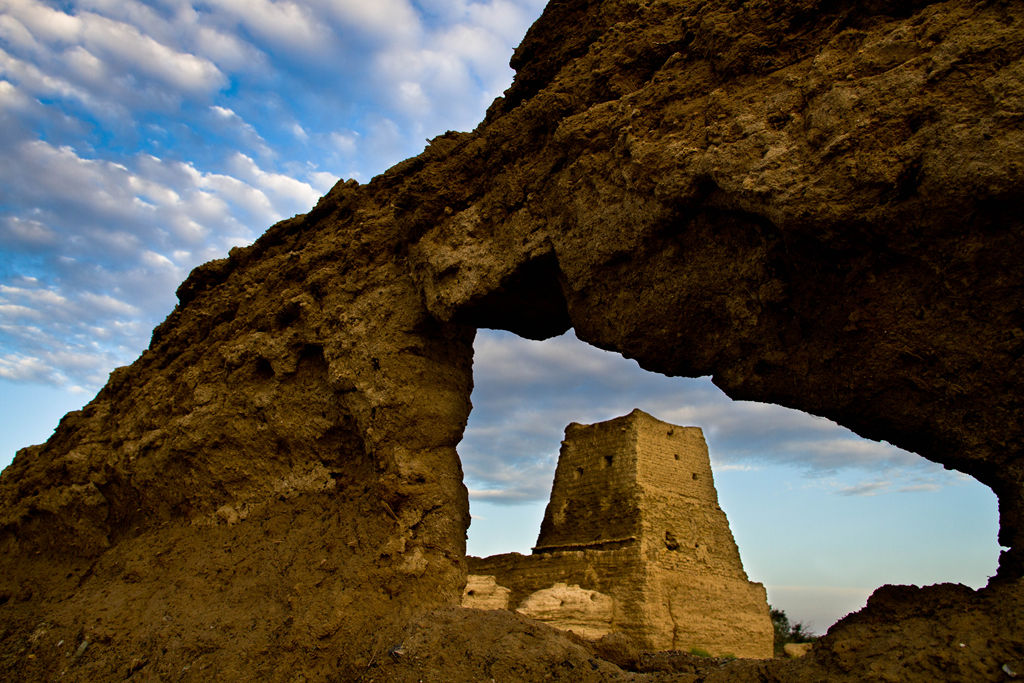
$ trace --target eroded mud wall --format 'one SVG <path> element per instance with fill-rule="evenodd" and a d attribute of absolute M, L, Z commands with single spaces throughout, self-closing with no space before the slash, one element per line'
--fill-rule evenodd
<path fill-rule="evenodd" d="M 394 254 L 379 247 L 398 242 L 393 225 L 370 200 L 343 222 L 319 221 L 314 232 L 301 218 L 274 226 L 255 246 L 199 268 L 179 290 L 180 306 L 154 333 L 152 345 L 134 365 L 117 370 L 99 396 L 80 412 L 67 415 L 49 443 L 22 451 L 2 476 L 3 526 L 0 589 L 6 615 L 2 666 L 36 681 L 58 677 L 84 642 L 92 656 L 75 659 L 74 676 L 111 680 L 133 661 L 149 675 L 174 677 L 184 666 L 195 667 L 194 675 L 232 678 L 292 669 L 355 675 L 394 639 L 392 630 L 430 605 L 452 604 L 462 592 L 467 501 L 455 448 L 470 410 L 472 329 L 433 322 Z"/>
<path fill-rule="evenodd" d="M 467 509 L 455 450 L 469 410 L 472 329 L 496 326 L 538 339 L 574 327 L 581 340 L 634 357 L 648 370 L 681 375 L 709 374 L 733 398 L 771 401 L 832 418 L 867 437 L 883 439 L 981 479 L 1000 496 L 1001 577 L 1010 584 L 1024 569 L 1024 513 L 1021 402 L 1024 159 L 1024 7 L 1015 2 L 708 2 L 693 0 L 555 0 L 515 53 L 516 81 L 475 132 L 440 136 L 422 153 L 364 186 L 338 185 L 308 214 L 275 226 L 257 244 L 197 270 L 180 289 L 181 301 L 137 363 L 122 369 L 83 411 L 67 416 L 48 443 L 22 451 L 0 480 L 0 591 L 4 628 L 0 666 L 30 678 L 51 679 L 75 661 L 69 677 L 104 678 L 136 665 L 155 673 L 252 671 L 271 659 L 280 670 L 364 665 L 381 646 L 360 623 L 400 623 L 406 614 L 458 600 Z M 90 644 L 79 657 L 54 649 L 56 642 Z M 981 596 L 978 609 L 1012 602 Z"/>
<path fill-rule="evenodd" d="M 494 288 L 505 283 L 544 302 L 531 327 L 546 331 L 563 318 L 547 283 L 557 282 L 575 333 L 584 341 L 631 356 L 650 371 L 684 375 L 709 374 L 733 398 L 770 401 L 832 418 L 869 438 L 884 439 L 983 480 L 1000 496 L 1002 545 L 1021 548 L 1021 427 L 1017 415 L 1024 339 L 1020 306 L 1022 267 L 1017 257 L 1024 231 L 1020 211 L 1023 159 L 1020 7 L 1012 3 L 724 3 L 635 2 L 594 4 L 583 18 L 571 12 L 583 3 L 557 3 L 529 34 L 517 55 L 546 54 L 538 63 L 526 61 L 505 101 L 495 104 L 483 130 L 510 140 L 494 147 L 452 139 L 472 169 L 476 151 L 501 160 L 501 170 L 486 193 L 468 204 L 446 203 L 454 214 L 426 233 L 413 250 L 431 309 L 440 317 L 488 322 L 496 317 Z M 581 22 L 588 45 L 566 44 L 549 55 L 542 47 L 558 43 L 556 16 Z M 528 286 L 516 281 L 512 263 L 533 264 Z M 1015 550 L 1002 560 L 1008 571 L 1019 574 L 1022 562 Z M 523 125 L 513 132 L 503 128 L 512 117 Z M 530 313 L 521 306 L 505 327 Z"/>

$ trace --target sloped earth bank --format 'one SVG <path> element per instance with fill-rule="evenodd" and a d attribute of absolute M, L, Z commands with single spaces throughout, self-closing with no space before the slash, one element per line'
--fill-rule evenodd
<path fill-rule="evenodd" d="M 0 676 L 24 680 L 231 680 L 346 680 L 363 677 L 478 678 L 488 672 L 526 679 L 624 676 L 576 641 L 509 616 L 435 610 L 457 605 L 465 577 L 464 542 L 469 507 L 456 451 L 470 408 L 472 341 L 477 327 L 497 327 L 540 339 L 573 327 L 581 340 L 625 354 L 653 372 L 708 375 L 733 398 L 774 402 L 829 417 L 868 437 L 886 440 L 986 482 L 1000 498 L 999 577 L 987 588 L 884 589 L 862 612 L 838 624 L 808 658 L 795 663 L 691 663 L 671 654 L 647 659 L 679 680 L 931 679 L 1002 680 L 1020 673 L 1024 518 L 1021 383 L 1024 348 L 1024 177 L 1024 4 L 1017 2 L 565 0 L 552 2 L 512 57 L 517 79 L 473 133 L 449 133 L 367 185 L 339 184 L 308 214 L 274 225 L 256 244 L 198 268 L 179 289 L 179 303 L 137 362 L 116 372 L 86 409 L 66 416 L 48 443 L 22 450 L 0 479 Z"/>
<path fill-rule="evenodd" d="M 629 648 L 628 643 L 594 644 L 506 612 L 450 608 L 433 613 L 409 625 L 399 640 L 370 663 L 362 675 L 369 681 L 446 681 L 453 680 L 676 681 L 735 682 L 756 681 L 1001 681 L 1024 677 L 1024 654 L 1019 636 L 1024 626 L 1024 602 L 1020 585 L 983 589 L 979 594 L 960 585 L 945 584 L 922 589 L 911 587 L 883 587 L 872 596 L 867 609 L 844 619 L 802 659 L 765 661 L 712 659 L 681 652 L 645 653 Z"/>

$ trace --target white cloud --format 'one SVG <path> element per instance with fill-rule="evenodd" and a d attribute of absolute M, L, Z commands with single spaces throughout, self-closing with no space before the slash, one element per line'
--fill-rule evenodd
<path fill-rule="evenodd" d="M 456 55 L 466 64 L 467 71 L 476 75 L 484 89 L 484 96 L 490 99 L 500 94 L 507 85 L 512 72 L 508 64 L 510 55 L 496 50 L 493 46 L 502 42 L 497 34 L 480 26 L 464 25 L 457 25 L 437 37 L 434 48 L 441 52 Z"/>
<path fill-rule="evenodd" d="M 715 472 L 741 471 L 742 472 L 759 471 L 761 467 L 745 464 L 730 464 L 718 465 L 712 457 Z"/>
<path fill-rule="evenodd" d="M 82 32 L 81 22 L 78 18 L 53 9 L 33 0 L 6 0 L 4 9 L 7 15 L 21 22 L 29 32 L 43 40 L 54 42 L 70 43 L 78 39 Z"/>
<path fill-rule="evenodd" d="M 549 495 L 557 456 L 553 454 L 542 458 L 519 458 L 506 460 L 495 454 L 466 454 L 460 447 L 460 454 L 464 463 L 466 480 L 471 500 L 484 500 L 492 502 L 509 503 L 546 500 Z"/>
<path fill-rule="evenodd" d="M 164 43 L 170 43 L 173 39 L 172 23 L 159 14 L 154 7 L 138 1 L 112 0 L 76 0 L 73 5 L 76 12 L 85 11 L 137 27 L 142 32 Z M 194 15 L 194 11 L 187 5 L 180 2 L 172 2 L 174 13 L 178 18 Z"/>
<path fill-rule="evenodd" d="M 7 216 L 0 224 L 0 234 L 11 244 L 18 244 L 33 247 L 54 246 L 58 240 L 57 233 L 44 224 L 36 220 L 11 216 Z"/>
<path fill-rule="evenodd" d="M 313 172 L 309 174 L 309 180 L 311 184 L 319 193 L 324 194 L 330 190 L 336 183 L 339 179 L 337 175 L 329 172 Z"/>
<path fill-rule="evenodd" d="M 420 84 L 412 81 L 405 81 L 398 83 L 396 90 L 397 98 L 397 102 L 400 108 L 414 115 L 417 112 L 423 113 L 429 111 L 431 103 Z"/>
<path fill-rule="evenodd" d="M 10 14 L 2 14 L 0 17 L 0 39 L 2 39 L 9 45 L 18 49 L 31 52 L 38 51 L 40 46 L 27 27 Z"/>
<path fill-rule="evenodd" d="M 524 2 L 512 2 L 508 0 L 492 0 L 488 2 L 475 2 L 467 5 L 466 10 L 469 22 L 486 30 L 497 37 L 505 44 L 515 44 L 520 41 L 532 18 L 547 4 L 547 0 L 528 0 Z"/>
<path fill-rule="evenodd" d="M 98 294 L 87 292 L 79 296 L 80 300 L 95 309 L 108 313 L 116 315 L 132 316 L 138 314 L 139 310 L 137 307 L 113 297 L 108 294 Z"/>
<path fill-rule="evenodd" d="M 154 205 L 173 205 L 181 201 L 181 195 L 172 188 L 139 175 L 131 174 L 127 176 L 127 188 L 135 194 L 137 198 L 147 200 L 147 203 Z"/>
<path fill-rule="evenodd" d="M 74 383 L 70 376 L 82 377 L 93 390 L 105 380 L 116 360 L 110 353 L 96 352 L 76 352 L 56 351 L 42 353 L 38 355 L 12 354 L 0 355 L 0 378 L 16 382 L 28 382 L 66 387 L 74 391 L 81 390 L 82 386 Z"/>
<path fill-rule="evenodd" d="M 892 487 L 892 482 L 887 480 L 877 480 L 873 481 L 865 481 L 852 486 L 847 486 L 838 488 L 837 493 L 846 496 L 874 496 L 888 491 Z"/>
<path fill-rule="evenodd" d="M 471 501 L 489 502 L 507 504 L 514 504 L 532 501 L 538 501 L 547 497 L 548 491 L 536 490 L 532 487 L 526 488 L 515 487 L 504 489 L 469 489 L 469 497 Z"/>
<path fill-rule="evenodd" d="M 0 219 L 0 234 L 11 238 L 6 247 L 44 252 L 54 265 L 45 278 L 23 277 L 0 281 L 0 323 L 7 337 L 4 344 L 22 350 L 7 359 L 3 376 L 15 380 L 94 386 L 114 364 L 124 363 L 145 346 L 149 328 L 170 309 L 174 289 L 190 268 L 256 236 L 245 224 L 263 228 L 286 213 L 308 209 L 319 195 L 309 184 L 261 168 L 250 158 L 236 153 L 227 163 L 244 178 L 200 171 L 193 166 L 144 154 L 123 163 L 81 157 L 72 149 L 37 140 L 16 147 L 8 164 L 0 164 L 0 185 L 10 189 L 20 212 Z M 88 367 L 72 358 L 93 358 L 98 365 Z M 23 323 L 30 320 L 36 325 L 30 329 Z"/>
<path fill-rule="evenodd" d="M 72 62 L 77 57 L 97 52 L 118 64 L 131 65 L 132 69 L 148 75 L 172 87 L 188 92 L 203 92 L 218 88 L 225 82 L 224 76 L 211 61 L 192 54 L 176 50 L 143 33 L 135 26 L 88 12 L 70 15 L 29 0 L 15 0 L 9 4 L 8 12 L 23 25 L 37 40 L 53 43 L 58 50 L 61 44 L 78 44 L 78 50 L 72 49 L 62 53 Z M 80 48 L 88 48 L 88 52 L 82 52 Z"/>
<path fill-rule="evenodd" d="M 27 96 L 18 88 L 7 80 L 0 80 L 0 108 L 7 109 L 24 110 L 32 107 L 32 99 Z"/>
<path fill-rule="evenodd" d="M 920 456 L 901 450 L 887 443 L 849 437 L 837 437 L 826 439 L 804 439 L 797 441 L 783 441 L 778 446 L 779 450 L 799 454 L 799 458 L 821 469 L 836 469 L 854 467 L 872 468 L 899 465 L 916 465 L 925 462 Z"/>
<path fill-rule="evenodd" d="M 6 12 L 0 20 L 0 35 L 6 38 L 8 51 L 0 50 L 0 72 L 31 96 L 80 104 L 101 119 L 116 122 L 126 133 L 134 127 L 137 110 L 175 111 L 183 99 L 207 97 L 227 84 L 227 78 L 212 60 L 189 51 L 186 39 L 172 44 L 180 36 L 153 12 L 112 12 L 116 16 L 128 16 L 144 24 L 146 28 L 83 9 L 81 2 L 67 14 L 32 0 L 17 0 L 7 3 Z M 121 3 L 130 7 L 139 3 Z"/>
<path fill-rule="evenodd" d="M 34 382 L 64 384 L 64 378 L 59 373 L 55 373 L 50 366 L 39 359 L 15 354 L 7 354 L 0 357 L 0 378 L 16 381 L 30 381 Z"/>
<path fill-rule="evenodd" d="M 269 198 L 260 190 L 232 176 L 221 174 L 212 173 L 203 175 L 199 182 L 199 187 L 210 192 L 204 199 L 216 199 L 221 201 L 224 208 L 231 204 L 242 210 L 243 214 L 247 215 L 256 220 L 271 222 L 276 219 L 278 215 L 274 210 Z"/>
<path fill-rule="evenodd" d="M 350 156 L 355 152 L 357 147 L 358 133 L 352 131 L 342 132 L 335 131 L 331 133 L 328 137 L 331 143 L 338 152 L 345 156 Z"/>
<path fill-rule="evenodd" d="M 570 333 L 542 342 L 538 342 L 507 334 L 488 332 L 481 332 L 478 336 L 474 348 L 474 362 L 476 377 L 485 382 L 524 384 L 542 381 L 557 375 L 562 383 L 568 377 L 575 379 L 613 375 L 620 378 L 623 360 L 620 356 L 580 342 Z"/>
<path fill-rule="evenodd" d="M 166 45 L 175 45 L 183 50 L 190 50 L 216 64 L 223 69 L 246 71 L 268 68 L 266 54 L 241 37 L 231 32 L 237 20 L 233 15 L 230 21 L 218 22 L 213 9 L 205 6 L 201 14 L 189 2 L 176 2 L 167 4 L 162 8 L 168 12 L 164 16 L 154 8 L 139 2 L 127 2 L 123 0 L 78 0 L 76 4 L 78 8 L 90 10 L 99 15 L 134 26 L 141 32 Z"/>
<path fill-rule="evenodd" d="M 33 308 L 21 305 L 11 304 L 0 304 L 0 316 L 13 319 L 32 318 L 39 319 L 43 317 L 40 312 Z"/>
<path fill-rule="evenodd" d="M 301 52 L 315 51 L 322 47 L 329 39 L 329 34 L 308 6 L 285 0 L 274 2 L 270 0 L 208 0 L 211 6 L 232 17 L 239 23 L 260 37 L 278 46 Z"/>
<path fill-rule="evenodd" d="M 39 68 L 35 65 L 17 58 L 0 48 L 0 72 L 17 82 L 20 89 L 29 93 L 34 96 L 57 96 L 78 101 L 92 109 L 100 109 L 98 101 L 85 89 L 79 87 L 63 77 L 50 75 Z"/>
<path fill-rule="evenodd" d="M 283 174 L 264 171 L 249 157 L 240 153 L 234 153 L 228 164 L 236 175 L 278 199 L 277 206 L 286 205 L 294 207 L 294 212 L 307 212 L 321 195 L 308 184 Z"/>
<path fill-rule="evenodd" d="M 55 291 L 48 289 L 29 289 L 22 287 L 4 285 L 0 285 L 0 297 L 5 298 L 9 296 L 14 296 L 22 298 L 35 304 L 60 305 L 67 303 L 67 299 Z"/>
<path fill-rule="evenodd" d="M 257 131 L 254 126 L 248 123 L 232 109 L 213 104 L 210 109 L 215 118 L 217 126 L 236 139 L 242 144 L 254 150 L 261 155 L 267 157 L 272 156 L 273 152 L 264 139 Z"/>
<path fill-rule="evenodd" d="M 232 34 L 203 25 L 191 24 L 190 29 L 197 52 L 205 56 L 223 68 L 243 72 L 269 69 L 268 58 L 265 53 L 247 42 Z"/>
<path fill-rule="evenodd" d="M 79 80 L 89 84 L 94 87 L 98 86 L 103 87 L 104 83 L 114 77 L 105 63 L 83 46 L 76 46 L 66 50 L 63 54 L 69 72 L 78 77 Z"/>
<path fill-rule="evenodd" d="M 918 484 L 914 484 L 900 487 L 897 492 L 904 493 L 931 492 L 942 490 L 942 486 L 936 483 L 922 483 Z"/>
<path fill-rule="evenodd" d="M 378 39 L 407 43 L 418 38 L 422 30 L 419 15 L 407 0 L 376 0 L 369 2 L 362 0 L 333 0 L 329 2 L 319 2 L 336 20 L 360 33 L 369 34 Z"/>
<path fill-rule="evenodd" d="M 449 116 L 463 114 L 452 108 L 461 104 L 467 107 L 476 109 L 476 100 L 466 101 L 461 94 L 472 90 L 473 84 L 468 66 L 457 54 L 433 49 L 412 49 L 402 48 L 382 53 L 378 58 L 375 70 L 381 82 L 392 84 L 387 94 L 392 105 L 409 118 L 432 119 L 436 108 L 444 112 Z"/>

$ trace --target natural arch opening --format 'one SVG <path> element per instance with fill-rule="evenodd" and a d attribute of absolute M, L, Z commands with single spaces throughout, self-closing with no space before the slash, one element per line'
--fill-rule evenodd
<path fill-rule="evenodd" d="M 750 579 L 765 583 L 770 603 L 820 633 L 848 612 L 861 608 L 868 595 L 880 585 L 956 582 L 979 588 L 995 573 L 998 554 L 996 500 L 991 490 L 976 480 L 888 444 L 864 439 L 831 421 L 780 406 L 729 399 L 707 379 L 670 378 L 643 370 L 633 362 L 578 341 L 572 332 L 538 343 L 505 332 L 480 330 L 475 344 L 473 410 L 459 451 L 470 493 L 471 522 L 466 553 L 480 557 L 507 552 L 529 553 L 535 542 L 550 490 L 564 428 L 571 422 L 593 423 L 624 415 L 637 407 L 667 422 L 702 427 L 708 443 L 716 486 Z"/>

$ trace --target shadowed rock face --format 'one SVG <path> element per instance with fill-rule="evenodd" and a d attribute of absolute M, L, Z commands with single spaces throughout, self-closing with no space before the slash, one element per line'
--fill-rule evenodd
<path fill-rule="evenodd" d="M 339 184 L 308 214 L 275 225 L 254 245 L 196 269 L 179 290 L 180 305 L 154 332 L 151 346 L 131 367 L 119 369 L 85 410 L 67 415 L 48 443 L 22 450 L 0 479 L 0 670 L 29 678 L 101 678 L 143 670 L 154 676 L 227 676 L 298 670 L 312 676 L 365 672 L 391 644 L 400 624 L 432 607 L 458 603 L 463 577 L 468 505 L 456 451 L 470 408 L 472 341 L 476 327 L 497 327 L 539 339 L 573 328 L 580 339 L 635 359 L 648 370 L 675 375 L 709 375 L 733 398 L 773 402 L 829 417 L 870 438 L 884 439 L 991 485 L 1000 500 L 1000 580 L 978 597 L 953 597 L 942 605 L 970 599 L 982 615 L 1008 609 L 993 591 L 1019 596 L 1024 563 L 1024 422 L 1020 421 L 1024 301 L 1024 6 L 1013 2 L 554 0 L 512 57 L 517 79 L 473 133 L 449 133 L 367 185 Z M 856 672 L 847 644 L 841 655 L 804 657 L 799 666 Z M 1018 648 L 1020 630 L 996 629 L 988 653 Z"/>

